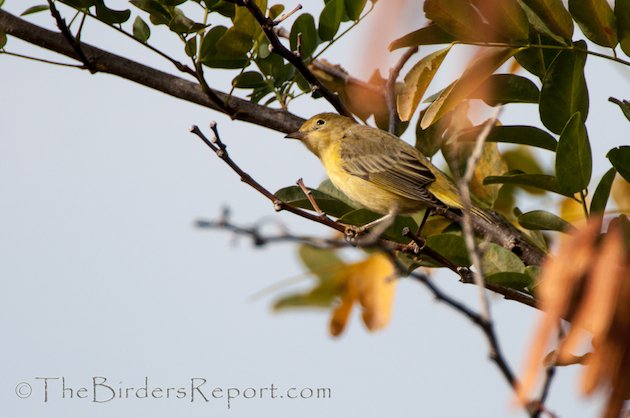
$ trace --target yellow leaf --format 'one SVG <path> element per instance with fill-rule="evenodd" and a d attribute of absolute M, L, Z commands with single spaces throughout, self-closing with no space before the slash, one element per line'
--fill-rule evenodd
<path fill-rule="evenodd" d="M 375 331 L 387 325 L 391 317 L 392 306 L 396 283 L 394 266 L 385 255 L 376 252 L 363 261 L 345 266 L 337 277 L 339 281 L 345 283 L 341 296 L 341 300 L 338 306 L 334 309 L 330 324 L 330 331 L 333 336 L 341 335 L 346 326 L 352 306 L 355 302 L 359 303 L 362 309 L 362 318 L 369 331 Z"/>
<path fill-rule="evenodd" d="M 611 192 L 613 199 L 617 205 L 617 206 L 621 213 L 630 214 L 630 185 L 627 181 L 617 174 L 614 179 Z"/>
<path fill-rule="evenodd" d="M 560 217 L 568 222 L 572 223 L 585 219 L 584 210 L 581 203 L 578 202 L 574 199 L 567 197 L 562 199 L 560 206 Z"/>
<path fill-rule="evenodd" d="M 474 175 L 470 185 L 472 193 L 483 202 L 490 206 L 494 203 L 498 196 L 499 191 L 502 185 L 498 184 L 488 185 L 483 185 L 483 180 L 487 177 L 501 175 L 508 171 L 508 166 L 498 149 L 497 143 L 485 143 L 483 147 L 483 153 L 475 168 Z"/>

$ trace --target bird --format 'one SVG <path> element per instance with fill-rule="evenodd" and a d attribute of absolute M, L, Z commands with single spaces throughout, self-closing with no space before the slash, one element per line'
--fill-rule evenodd
<path fill-rule="evenodd" d="M 383 232 L 393 221 L 397 215 L 415 213 L 426 209 L 423 224 L 431 212 L 442 214 L 450 211 L 461 215 L 464 207 L 459 191 L 451 179 L 416 148 L 394 135 L 380 129 L 360 124 L 350 118 L 332 113 L 320 113 L 310 118 L 295 132 L 287 134 L 286 138 L 298 139 L 314 154 L 319 158 L 331 182 L 349 198 L 360 206 L 379 214 L 381 217 L 361 227 L 359 233 L 380 224 L 387 225 L 378 232 Z M 490 213 L 475 205 L 471 205 L 472 218 L 492 223 L 493 217 Z"/>

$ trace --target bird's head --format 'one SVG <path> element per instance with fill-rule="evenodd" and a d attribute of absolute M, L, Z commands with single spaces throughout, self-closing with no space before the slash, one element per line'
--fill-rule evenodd
<path fill-rule="evenodd" d="M 328 147 L 333 143 L 340 141 L 349 127 L 356 123 L 352 119 L 333 113 L 322 113 L 309 118 L 297 131 L 284 136 L 287 138 L 297 139 L 303 142 L 307 148 L 318 156 Z"/>

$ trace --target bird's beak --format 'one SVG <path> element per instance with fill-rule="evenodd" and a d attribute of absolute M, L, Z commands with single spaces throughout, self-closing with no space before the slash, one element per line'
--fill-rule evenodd
<path fill-rule="evenodd" d="M 304 137 L 305 136 L 303 132 L 299 131 L 295 131 L 297 132 L 293 132 L 286 135 L 285 138 L 288 138 L 302 140 Z"/>

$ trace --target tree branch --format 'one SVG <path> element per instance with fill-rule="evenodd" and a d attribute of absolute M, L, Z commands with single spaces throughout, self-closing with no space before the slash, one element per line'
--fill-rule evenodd
<path fill-rule="evenodd" d="M 224 113 L 224 109 L 211 100 L 196 83 L 167 73 L 95 47 L 80 41 L 80 47 L 87 58 L 94 66 L 97 72 L 112 74 L 175 97 Z M 62 34 L 54 32 L 28 22 L 0 9 L 0 30 L 10 35 L 30 43 L 80 61 L 80 57 Z M 296 131 L 302 124 L 304 119 L 285 111 L 259 105 L 232 96 L 230 103 L 233 110 L 235 119 L 246 121 L 278 131 L 288 133 Z M 219 99 L 223 101 L 227 100 L 227 94 L 213 89 Z"/>
<path fill-rule="evenodd" d="M 294 66 L 311 86 L 314 91 L 318 91 L 340 114 L 348 117 L 353 118 L 352 114 L 343 103 L 339 96 L 324 86 L 307 67 L 300 57 L 288 49 L 280 40 L 274 29 L 277 23 L 263 14 L 254 1 L 250 0 L 226 0 L 241 7 L 246 7 L 259 24 L 267 37 L 272 47 L 272 52 L 278 54 Z"/>

